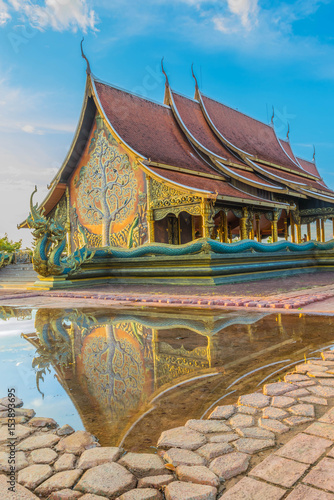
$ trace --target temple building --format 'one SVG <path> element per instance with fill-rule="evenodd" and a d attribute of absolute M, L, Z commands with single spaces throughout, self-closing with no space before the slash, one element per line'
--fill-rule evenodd
<path fill-rule="evenodd" d="M 253 239 L 260 241 L 270 236 L 273 243 L 281 237 L 296 243 L 311 239 L 311 223 L 316 223 L 316 241 L 324 241 L 332 238 L 332 233 L 325 235 L 325 220 L 334 218 L 334 192 L 328 188 L 319 174 L 315 161 L 307 161 L 294 155 L 288 137 L 284 141 L 277 137 L 273 124 L 265 124 L 202 94 L 195 79 L 194 98 L 185 97 L 172 89 L 166 76 L 164 103 L 159 103 L 118 88 L 93 77 L 87 61 L 87 77 L 83 108 L 71 148 L 61 168 L 49 186 L 49 192 L 42 204 L 45 215 L 60 217 L 67 229 L 67 248 L 69 254 L 82 246 L 84 240 L 91 247 L 113 246 L 127 248 L 137 247 L 150 241 L 180 245 L 205 236 L 226 243 L 242 239 Z"/>

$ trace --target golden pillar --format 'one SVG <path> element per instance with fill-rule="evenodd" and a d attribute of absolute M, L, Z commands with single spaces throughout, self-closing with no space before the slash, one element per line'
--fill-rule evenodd
<path fill-rule="evenodd" d="M 297 232 L 297 243 L 301 243 L 302 239 L 301 232 L 301 224 L 299 222 L 296 224 Z"/>
<path fill-rule="evenodd" d="M 148 237 L 149 243 L 153 243 L 155 241 L 154 226 L 154 212 L 152 208 L 149 208 L 147 211 L 147 217 L 148 233 Z"/>
<path fill-rule="evenodd" d="M 203 198 L 202 201 L 201 205 L 202 221 L 202 233 L 204 238 L 210 238 L 211 236 L 211 228 L 209 223 L 210 213 L 210 205 L 209 201 Z"/>
<path fill-rule="evenodd" d="M 332 239 L 334 239 L 334 218 L 332 218 L 333 232 Z"/>
<path fill-rule="evenodd" d="M 229 239 L 228 238 L 228 226 L 227 217 L 227 213 L 224 209 L 223 212 L 223 216 L 222 214 L 223 220 L 223 241 L 224 243 L 228 243 Z"/>
<path fill-rule="evenodd" d="M 247 225 L 248 215 L 248 210 L 245 206 L 242 210 L 243 211 L 243 215 L 240 220 L 240 236 L 242 240 L 245 239 L 247 239 Z"/>
<path fill-rule="evenodd" d="M 272 230 L 272 240 L 273 242 L 277 242 L 278 240 L 278 224 L 277 226 L 278 220 L 278 215 L 279 215 L 277 211 L 274 211 L 273 213 Z"/>
<path fill-rule="evenodd" d="M 307 241 L 311 241 L 311 225 L 309 222 L 307 225 Z"/>
<path fill-rule="evenodd" d="M 69 189 L 67 185 L 66 190 L 66 221 L 67 241 L 67 255 L 69 256 L 71 253 L 71 232 L 70 213 L 70 202 Z"/>
<path fill-rule="evenodd" d="M 321 219 L 321 242 L 325 242 L 325 223 L 324 219 Z"/>
<path fill-rule="evenodd" d="M 294 220 L 292 215 L 290 215 L 290 220 L 291 236 L 291 242 L 295 243 L 295 225 Z"/>
<path fill-rule="evenodd" d="M 256 237 L 258 242 L 261 242 L 261 237 L 260 220 L 260 214 L 256 214 L 255 216 L 256 222 Z"/>
<path fill-rule="evenodd" d="M 318 219 L 316 219 L 316 239 L 319 243 L 321 240 L 321 235 L 320 220 Z"/>
<path fill-rule="evenodd" d="M 286 241 L 288 241 L 288 220 L 286 217 L 284 220 L 284 236 Z"/>

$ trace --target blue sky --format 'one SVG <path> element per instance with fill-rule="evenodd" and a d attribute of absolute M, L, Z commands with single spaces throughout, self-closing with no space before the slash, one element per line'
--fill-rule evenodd
<path fill-rule="evenodd" d="M 143 2 L 132 0 L 97 1 L 89 0 L 0 0 L 0 235 L 7 231 L 11 238 L 23 238 L 25 245 L 30 241 L 29 230 L 17 231 L 16 224 L 28 216 L 29 196 L 36 183 L 39 189 L 38 200 L 42 200 L 47 191 L 46 186 L 62 163 L 71 142 L 81 108 L 85 83 L 85 65 L 80 55 L 80 39 L 85 34 L 85 47 L 93 72 L 97 77 L 137 93 L 162 101 L 165 84 L 159 69 L 161 57 L 165 56 L 165 65 L 172 87 L 186 95 L 193 96 L 194 88 L 190 67 L 193 61 L 201 89 L 204 93 L 263 121 L 270 122 L 272 104 L 275 108 L 275 125 L 278 134 L 284 138 L 289 121 L 291 143 L 297 155 L 311 159 L 315 144 L 318 169 L 330 187 L 334 188 L 333 90 L 334 86 L 334 35 L 332 24 L 334 4 L 327 0 L 293 0 L 285 2 L 274 2 L 267 0 L 147 0 Z"/>

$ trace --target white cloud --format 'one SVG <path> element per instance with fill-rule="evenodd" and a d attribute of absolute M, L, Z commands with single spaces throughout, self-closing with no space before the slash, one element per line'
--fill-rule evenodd
<path fill-rule="evenodd" d="M 79 29 L 86 33 L 89 30 L 96 30 L 98 19 L 95 11 L 88 5 L 87 0 L 45 0 L 44 4 L 33 3 L 31 0 L 7 0 L 6 4 L 4 0 L 0 0 L 0 25 L 5 24 L 11 18 L 10 13 L 10 9 L 16 11 L 23 19 L 28 21 L 34 28 L 43 30 L 49 28 L 58 31 L 70 30 L 75 32 Z"/>
<path fill-rule="evenodd" d="M 253 24 L 257 22 L 258 4 L 257 0 L 227 0 L 228 7 L 231 13 L 239 17 L 243 26 L 248 29 L 252 28 Z"/>
<path fill-rule="evenodd" d="M 0 26 L 4 25 L 9 21 L 11 17 L 9 13 L 8 5 L 3 2 L 5 1 L 1 0 L 0 1 Z"/>

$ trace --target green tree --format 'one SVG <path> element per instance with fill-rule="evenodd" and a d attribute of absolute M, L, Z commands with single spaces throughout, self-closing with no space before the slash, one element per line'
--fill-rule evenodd
<path fill-rule="evenodd" d="M 1 238 L 0 236 L 0 251 L 9 252 L 13 252 L 16 250 L 20 250 L 22 245 L 22 239 L 17 242 L 15 242 L 11 240 L 9 240 L 8 235 L 6 232 L 5 235 Z"/>

